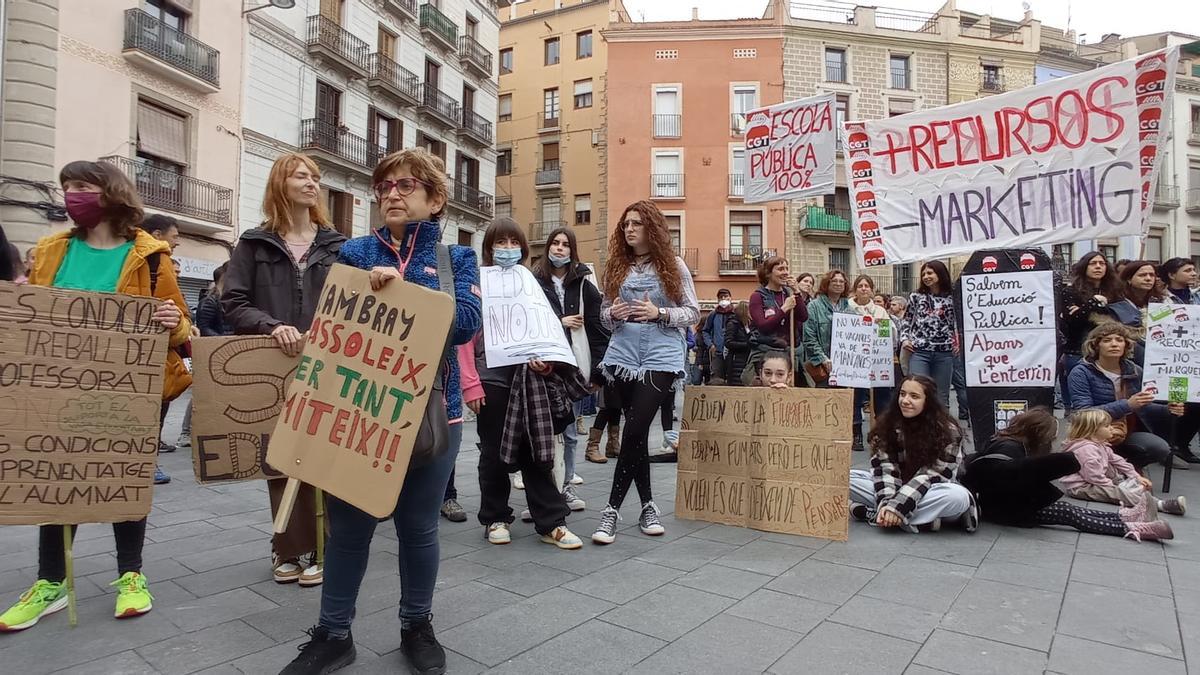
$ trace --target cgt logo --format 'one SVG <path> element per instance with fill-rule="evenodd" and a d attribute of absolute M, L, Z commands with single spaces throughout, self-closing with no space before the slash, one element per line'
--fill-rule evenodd
<path fill-rule="evenodd" d="M 867 150 L 869 144 L 868 137 L 864 132 L 856 132 L 850 134 L 847 140 L 847 146 L 850 152 L 854 153 Z"/>
<path fill-rule="evenodd" d="M 757 125 L 747 130 L 745 138 L 746 148 L 752 150 L 766 148 L 770 143 L 770 127 L 766 125 Z"/>
<path fill-rule="evenodd" d="M 992 256 L 987 256 L 983 258 L 981 265 L 983 272 L 988 273 L 995 272 L 998 268 L 998 260 Z"/>
<path fill-rule="evenodd" d="M 887 264 L 886 259 L 886 253 L 881 249 L 875 248 L 864 251 L 864 260 L 865 266 L 871 267 L 875 266 L 879 266 Z"/>
<path fill-rule="evenodd" d="M 851 174 L 851 178 L 854 180 L 864 180 L 872 178 L 872 168 L 870 162 L 866 160 L 860 160 L 852 163 Z"/>
<path fill-rule="evenodd" d="M 1143 170 L 1143 175 L 1146 169 L 1153 169 L 1157 155 L 1157 147 L 1154 145 L 1147 145 L 1139 149 L 1140 161 L 1140 165 Z"/>
<path fill-rule="evenodd" d="M 1152 108 L 1142 111 L 1139 115 L 1139 132 L 1144 133 L 1157 133 L 1159 130 L 1159 126 L 1161 115 L 1161 110 Z"/>
<path fill-rule="evenodd" d="M 1030 253 L 1025 253 L 1020 256 L 1019 263 L 1020 269 L 1026 271 L 1035 269 L 1036 264 L 1036 259 L 1034 255 Z"/>
<path fill-rule="evenodd" d="M 855 198 L 858 209 L 874 209 L 876 205 L 876 201 L 874 193 L 869 191 L 858 192 Z"/>
<path fill-rule="evenodd" d="M 862 239 L 872 239 L 880 237 L 880 231 L 878 223 L 876 220 L 864 220 L 860 225 L 860 231 Z"/>
<path fill-rule="evenodd" d="M 1137 77 L 1135 87 L 1135 94 L 1140 103 L 1145 96 L 1162 92 L 1165 87 L 1166 74 L 1165 69 L 1155 69 L 1139 74 Z"/>

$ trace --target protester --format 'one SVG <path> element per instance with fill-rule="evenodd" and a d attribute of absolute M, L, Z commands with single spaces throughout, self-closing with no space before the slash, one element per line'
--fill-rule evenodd
<path fill-rule="evenodd" d="M 175 218 L 162 214 L 153 214 L 145 217 L 140 227 L 156 239 L 168 243 L 171 253 L 179 246 L 179 231 L 177 222 Z M 154 484 L 165 484 L 170 482 L 171 478 L 160 467 L 156 467 Z M 167 443 L 160 438 L 158 442 L 158 449 L 160 453 L 168 453 L 175 452 L 176 445 Z M 165 419 L 170 407 L 170 402 L 177 398 L 178 394 L 165 402 L 161 409 L 160 418 L 160 427 L 164 426 Z M 170 260 L 177 279 L 180 275 L 180 263 L 172 258 Z M 185 412 L 184 427 L 188 434 L 190 446 L 190 420 Z M 186 354 L 181 352 L 172 357 L 179 359 L 182 366 L 182 359 Z M 180 345 L 179 349 L 183 349 L 185 345 Z M 171 351 L 177 351 L 174 347 Z"/>
<path fill-rule="evenodd" d="M 890 387 L 880 387 L 876 388 L 854 388 L 852 451 L 860 451 L 864 450 L 862 426 L 864 407 L 870 403 L 872 420 L 876 418 L 890 403 L 892 391 Z M 853 294 L 849 300 L 849 308 L 859 315 L 871 317 L 873 322 L 887 321 L 890 317 L 881 301 L 882 297 L 875 294 L 875 284 L 873 279 L 866 275 L 859 275 L 852 284 Z"/>
<path fill-rule="evenodd" d="M 1059 325 L 1063 337 L 1062 358 L 1059 381 L 1065 409 L 1073 409 L 1067 379 L 1070 373 L 1082 359 L 1083 344 L 1089 332 L 1101 322 L 1115 320 L 1116 316 L 1108 305 L 1123 300 L 1123 287 L 1116 271 L 1101 253 L 1093 251 L 1085 254 L 1072 268 L 1070 284 L 1061 289 Z"/>
<path fill-rule="evenodd" d="M 753 386 L 763 386 L 772 388 L 783 389 L 792 387 L 794 383 L 792 360 L 787 357 L 787 352 L 769 352 L 765 355 L 761 365 L 759 374 Z"/>
<path fill-rule="evenodd" d="M 1118 259 L 1114 265 L 1114 269 L 1119 276 L 1122 274 L 1131 261 L 1128 259 Z"/>
<path fill-rule="evenodd" d="M 693 385 L 707 385 L 711 378 L 711 351 L 702 330 L 703 326 L 703 320 L 698 326 L 688 326 L 686 336 L 687 348 L 691 355 L 689 359 L 695 369 L 689 381 Z M 664 401 L 662 405 L 663 415 L 668 415 L 673 405 L 673 401 Z M 663 431 L 670 429 L 670 425 L 664 418 L 663 425 Z"/>
<path fill-rule="evenodd" d="M 547 239 L 546 254 L 534 264 L 533 270 L 547 298 L 560 320 L 567 338 L 577 355 L 586 354 L 588 363 L 579 365 L 587 370 L 583 373 L 593 387 L 603 386 L 604 378 L 599 365 L 607 346 L 607 338 L 600 320 L 600 307 L 602 300 L 599 290 L 588 278 L 592 271 L 580 261 L 575 231 L 567 227 L 560 227 L 550 232 Z M 585 509 L 585 503 L 576 493 L 571 483 L 575 479 L 576 449 L 578 442 L 577 424 L 571 423 L 563 433 L 564 462 L 565 466 L 563 495 L 571 509 L 577 511 Z M 581 419 L 581 402 L 575 402 L 574 407 L 575 419 Z M 581 339 L 587 344 L 574 345 Z M 593 432 L 598 442 L 600 434 Z"/>
<path fill-rule="evenodd" d="M 955 356 L 959 350 L 954 304 L 950 274 L 944 263 L 934 260 L 923 263 L 920 269 L 920 288 L 910 295 L 900 333 L 902 349 L 910 353 L 909 370 L 911 374 L 926 376 L 933 380 L 943 407 L 949 407 L 949 395 L 953 377 Z"/>
<path fill-rule="evenodd" d="M 68 213 L 73 223 L 72 229 L 41 238 L 28 279 L 30 285 L 85 291 L 155 297 L 159 302 L 151 318 L 169 331 L 168 346 L 174 348 L 189 340 L 191 327 L 173 269 L 169 263 L 169 246 L 139 229 L 145 212 L 135 187 L 125 175 L 111 163 L 76 161 L 66 164 L 58 174 Z M 37 580 L 16 604 L 0 615 L 0 632 L 19 631 L 35 625 L 42 617 L 67 607 L 64 531 L 63 525 L 44 525 L 39 528 L 38 565 Z M 118 589 L 114 616 L 119 619 L 139 616 L 152 610 L 152 598 L 141 570 L 146 519 L 113 523 L 119 579 L 111 584 Z M 162 398 L 164 403 L 190 386 L 190 376 L 173 350 L 169 348 L 164 370 Z M 113 410 L 125 404 L 125 395 L 113 395 Z M 76 528 L 68 525 L 73 538 Z"/>
<path fill-rule="evenodd" d="M 153 214 L 146 217 L 141 227 L 151 234 L 154 238 L 167 243 L 172 253 L 180 245 L 180 234 L 177 220 L 173 217 L 163 214 Z"/>
<path fill-rule="evenodd" d="M 711 352 L 710 365 L 710 382 L 715 385 L 725 385 L 729 379 L 740 379 L 741 371 L 737 371 L 737 378 L 728 377 L 726 363 L 727 357 L 725 339 L 727 323 L 733 315 L 734 311 L 731 292 L 726 288 L 720 288 L 717 294 L 717 306 L 702 323 L 702 332 Z"/>
<path fill-rule="evenodd" d="M 1155 394 L 1142 388 L 1142 368 L 1131 360 L 1136 339 L 1130 328 L 1115 322 L 1101 324 L 1090 332 L 1084 344 L 1084 358 L 1070 373 L 1068 381 L 1072 411 L 1099 407 L 1112 416 L 1115 433 L 1110 443 L 1118 454 L 1128 460 L 1139 471 L 1151 463 L 1169 461 L 1171 453 L 1164 431 L 1170 425 L 1166 413 L 1182 414 L 1183 406 L 1170 407 L 1154 402 Z"/>
<path fill-rule="evenodd" d="M 803 301 L 806 306 L 808 301 L 812 299 L 815 282 L 814 274 L 804 272 L 797 276 L 795 285 L 797 293 L 802 296 L 797 302 Z"/>
<path fill-rule="evenodd" d="M 223 277 L 228 265 L 228 261 L 216 268 L 213 273 L 213 284 L 209 292 L 205 294 L 200 298 L 196 311 L 196 319 L 193 333 L 198 332 L 200 337 L 224 336 L 232 334 L 232 330 L 224 320 L 224 315 L 219 299 L 223 289 Z M 181 448 L 191 448 L 191 428 L 194 399 L 188 401 L 180 435 L 174 446 Z"/>
<path fill-rule="evenodd" d="M 1171 297 L 1167 299 L 1185 305 L 1200 305 L 1200 293 L 1195 289 L 1198 279 L 1196 265 L 1189 259 L 1177 257 L 1168 260 L 1161 265 L 1159 269 L 1160 277 Z"/>
<path fill-rule="evenodd" d="M 613 335 L 602 363 L 607 377 L 617 383 L 626 420 L 618 461 L 609 498 L 592 539 L 596 543 L 606 544 L 614 542 L 619 511 L 631 484 L 636 482 L 641 504 L 639 526 L 644 535 L 662 535 L 664 531 L 651 491 L 648 446 L 649 430 L 665 398 L 672 398 L 686 371 L 686 330 L 699 321 L 699 307 L 690 272 L 682 259 L 674 255 L 664 216 L 651 201 L 639 201 L 625 208 L 611 236 L 604 279 L 602 319 Z"/>
<path fill-rule="evenodd" d="M 33 269 L 35 260 L 36 250 L 36 246 L 30 246 L 26 251 L 24 257 L 24 267 L 26 275 L 30 274 Z"/>
<path fill-rule="evenodd" d="M 0 225 L 0 281 L 13 281 L 25 275 L 24 267 L 16 247 L 9 242 L 4 232 L 2 225 Z"/>
<path fill-rule="evenodd" d="M 472 341 L 456 346 L 456 358 L 459 371 L 459 378 L 463 401 L 471 412 L 477 416 L 481 409 L 485 396 L 483 386 L 476 367 L 474 347 Z M 468 518 L 466 511 L 458 501 L 458 494 L 455 483 L 456 468 L 452 466 L 444 494 L 440 514 L 451 522 L 466 522 Z M 456 454 L 461 448 L 461 435 L 460 433 L 459 447 L 453 450 Z"/>
<path fill-rule="evenodd" d="M 870 522 L 880 527 L 895 527 L 914 534 L 922 529 L 938 531 L 945 522 L 955 522 L 968 532 L 975 532 L 978 524 L 978 511 L 970 491 L 954 481 L 964 434 L 936 395 L 936 384 L 927 376 L 913 375 L 903 380 L 897 397 L 872 428 L 868 437 L 871 453 L 872 471 L 852 469 L 850 473 L 851 516 L 860 521 Z"/>
<path fill-rule="evenodd" d="M 848 300 L 849 284 L 843 271 L 834 269 L 826 273 L 822 278 L 815 296 L 807 305 L 807 319 L 803 329 L 803 339 L 805 355 L 805 369 L 817 387 L 827 387 L 831 369 L 831 349 L 833 314 L 851 311 Z"/>
<path fill-rule="evenodd" d="M 738 302 L 735 309 L 725 321 L 724 332 L 724 338 L 727 372 L 739 374 L 728 379 L 725 384 L 729 386 L 742 386 L 741 374 L 749 361 L 752 348 L 750 326 L 753 325 L 748 302 L 744 300 Z"/>
<path fill-rule="evenodd" d="M 587 461 L 601 464 L 606 463 L 609 458 L 618 458 L 620 450 L 620 430 L 621 408 L 619 395 L 613 382 L 606 382 L 597 394 L 597 411 L 589 437 L 588 447 L 585 456 Z M 601 437 L 606 434 L 604 449 L 602 453 L 599 446 Z M 606 342 L 610 334 L 605 330 Z"/>
<path fill-rule="evenodd" d="M 894 295 L 889 298 L 888 311 L 893 324 L 893 333 L 896 337 L 895 342 L 895 355 L 894 362 L 897 375 L 895 382 L 899 382 L 903 377 L 909 375 L 909 363 L 911 352 L 901 348 L 901 336 L 903 332 L 904 317 L 908 303 L 907 298 L 901 295 Z"/>
<path fill-rule="evenodd" d="M 770 351 L 792 352 L 793 342 L 798 351 L 802 342 L 803 327 L 808 318 L 807 305 L 793 284 L 788 261 L 782 257 L 772 256 L 765 259 L 756 272 L 760 286 L 749 298 L 749 310 L 752 322 L 750 339 L 751 350 L 748 362 L 741 376 L 743 385 L 751 385 L 763 356 Z M 788 328 L 789 321 L 792 327 L 790 335 Z"/>
<path fill-rule="evenodd" d="M 1169 525 L 1160 521 L 1145 522 L 1145 510 L 1122 509 L 1120 513 L 1082 508 L 1063 499 L 1063 492 L 1051 482 L 1080 470 L 1080 462 L 1072 452 L 1054 453 L 1053 444 L 1057 436 L 1058 421 L 1050 411 L 1041 407 L 1035 407 L 1010 419 L 1007 426 L 995 434 L 984 449 L 967 458 L 963 482 L 977 497 L 982 519 L 1000 524 L 1024 527 L 1063 525 L 1083 532 L 1132 538 L 1141 542 L 1172 538 Z"/>
<path fill-rule="evenodd" d="M 320 169 L 307 155 L 288 153 L 277 159 L 270 171 L 263 200 L 264 223 L 241 234 L 224 274 L 221 304 L 226 322 L 236 335 L 270 335 L 286 356 L 297 356 L 301 351 L 304 333 L 312 323 L 319 292 L 345 238 L 333 229 L 320 197 Z M 313 487 L 302 483 L 286 531 L 273 535 L 273 579 L 280 584 L 297 582 L 304 587 L 320 585 L 324 580 L 323 568 L 316 563 L 316 497 Z M 278 511 L 287 481 L 286 477 L 267 481 L 273 519 Z"/>
<path fill-rule="evenodd" d="M 423 149 L 408 149 L 385 156 L 372 173 L 372 184 L 385 226 L 343 244 L 338 253 L 338 262 L 369 271 L 371 287 L 377 291 L 396 279 L 437 290 L 449 264 L 451 272 L 455 315 L 447 342 L 455 346 L 469 342 L 481 326 L 478 266 L 473 249 L 463 246 L 441 247 L 442 227 L 439 221 L 449 195 L 443 161 Z M 446 447 L 423 454 L 413 453 L 392 519 L 399 544 L 401 649 L 415 673 L 444 672 L 446 654 L 436 639 L 431 621 L 431 607 L 439 566 L 438 524 L 440 506 L 461 438 L 462 402 L 457 362 L 448 348 L 438 366 L 434 394 L 444 396 L 448 423 Z M 329 494 L 327 504 L 331 525 L 325 560 L 331 576 L 323 588 L 319 623 L 310 630 L 311 640 L 301 646 L 301 652 L 280 675 L 313 675 L 331 672 L 353 661 L 356 653 L 350 628 L 378 519 Z M 315 188 L 314 169 L 305 163 L 305 185 Z M 283 176 L 294 176 L 290 169 Z"/>
<path fill-rule="evenodd" d="M 887 295 L 882 293 L 878 293 L 873 296 L 873 301 L 875 305 L 886 311 L 889 303 L 889 299 Z"/>

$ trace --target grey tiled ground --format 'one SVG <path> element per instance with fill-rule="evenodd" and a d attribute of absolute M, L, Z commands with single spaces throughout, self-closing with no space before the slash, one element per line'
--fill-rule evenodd
<path fill-rule="evenodd" d="M 954 530 L 911 536 L 852 524 L 848 543 L 836 543 L 674 519 L 674 465 L 654 465 L 652 479 L 668 535 L 653 540 L 637 533 L 635 507 L 627 505 L 616 544 L 563 553 L 539 542 L 530 525 L 516 523 L 511 546 L 489 547 L 474 519 L 460 526 L 441 521 L 442 563 L 434 609 L 436 630 L 449 651 L 451 673 L 966 673 L 1200 673 L 1200 517 L 1170 518 L 1178 538 L 1164 546 L 1049 529 L 1026 530 L 986 525 L 972 536 Z M 111 618 L 115 560 L 108 526 L 83 526 L 76 541 L 80 626 L 70 630 L 65 611 L 22 634 L 0 636 L 0 673 L 161 673 L 268 674 L 286 665 L 317 615 L 320 591 L 275 585 L 269 577 L 267 497 L 260 483 L 199 487 L 191 478 L 190 457 L 180 451 L 163 458 L 175 481 L 157 491 L 145 549 L 145 570 L 156 598 L 149 616 L 120 623 Z M 348 673 L 404 672 L 395 612 L 399 594 L 395 534 L 384 524 L 376 538 L 354 629 L 360 657 Z M 0 602 L 8 604 L 34 580 L 36 556 L 35 528 L 0 528 Z M 589 510 L 571 515 L 569 524 L 587 539 L 606 497 L 613 466 L 579 463 Z M 474 425 L 468 424 L 458 466 L 459 497 L 469 512 L 478 506 Z M 1174 494 L 1196 495 L 1200 471 L 1176 472 Z M 179 403 L 168 419 L 167 439 L 176 437 L 183 407 Z"/>

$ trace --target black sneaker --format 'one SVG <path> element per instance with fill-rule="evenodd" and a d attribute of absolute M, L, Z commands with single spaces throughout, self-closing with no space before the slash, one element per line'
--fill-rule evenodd
<path fill-rule="evenodd" d="M 324 675 L 338 670 L 353 663 L 356 657 L 356 651 L 351 634 L 342 639 L 331 638 L 326 627 L 315 626 L 305 632 L 312 638 L 299 646 L 300 654 L 280 672 L 280 675 Z"/>
<path fill-rule="evenodd" d="M 409 628 L 401 630 L 401 651 L 408 659 L 411 672 L 420 675 L 442 675 L 446 670 L 446 662 L 445 651 L 436 639 L 431 622 L 427 621 L 412 624 Z"/>
<path fill-rule="evenodd" d="M 1181 459 L 1188 464 L 1196 464 L 1200 463 L 1200 458 L 1189 449 L 1187 447 L 1182 449 L 1178 449 L 1174 451 L 1175 456 Z"/>
<path fill-rule="evenodd" d="M 172 453 L 176 451 L 176 446 L 172 444 L 168 444 L 160 439 L 158 449 L 159 454 Z"/>

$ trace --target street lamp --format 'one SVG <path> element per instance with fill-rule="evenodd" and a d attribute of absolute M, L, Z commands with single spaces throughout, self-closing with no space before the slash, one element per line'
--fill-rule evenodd
<path fill-rule="evenodd" d="M 268 4 L 262 5 L 245 10 L 241 13 L 244 15 L 263 9 L 271 7 L 282 9 L 290 9 L 295 7 L 296 0 L 268 0 Z"/>

